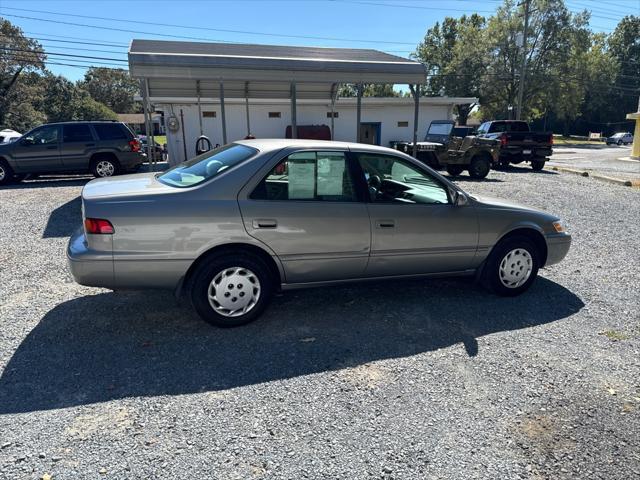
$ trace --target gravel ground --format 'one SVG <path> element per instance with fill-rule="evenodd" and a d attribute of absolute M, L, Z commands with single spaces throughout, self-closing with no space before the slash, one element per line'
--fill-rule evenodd
<path fill-rule="evenodd" d="M 631 146 L 617 146 L 582 147 L 578 146 L 558 147 L 554 147 L 554 154 L 549 160 L 547 168 L 549 169 L 554 166 L 567 167 L 602 175 L 609 176 L 625 180 L 640 180 L 640 161 L 630 159 L 631 151 Z"/>
<path fill-rule="evenodd" d="M 544 270 L 528 294 L 512 299 L 490 296 L 466 280 L 407 281 L 293 292 L 277 297 L 262 319 L 246 327 L 222 331 L 208 326 L 165 292 L 117 293 L 75 285 L 67 271 L 64 254 L 67 238 L 80 222 L 79 194 L 85 179 L 32 181 L 0 192 L 0 478 L 136 478 L 234 478 L 559 479 L 640 479 L 640 273 L 640 191 L 571 175 L 516 169 L 491 173 L 488 181 L 459 180 L 469 192 L 513 199 L 554 212 L 567 220 L 575 242 L 565 262 Z"/>

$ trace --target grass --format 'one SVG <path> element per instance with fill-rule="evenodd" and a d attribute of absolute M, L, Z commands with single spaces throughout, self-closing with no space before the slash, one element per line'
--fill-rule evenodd
<path fill-rule="evenodd" d="M 158 144 L 162 145 L 166 143 L 167 143 L 167 139 L 166 135 L 156 135 L 155 134 L 154 139 Z"/>
<path fill-rule="evenodd" d="M 618 331 L 614 330 L 606 330 L 602 332 L 600 332 L 600 334 L 605 336 L 609 339 L 613 341 L 618 341 L 627 340 L 631 337 L 630 336 Z"/>
<path fill-rule="evenodd" d="M 597 141 L 593 140 L 591 141 L 584 139 L 559 136 L 554 136 L 554 145 L 602 145 L 606 144 L 602 141 Z"/>

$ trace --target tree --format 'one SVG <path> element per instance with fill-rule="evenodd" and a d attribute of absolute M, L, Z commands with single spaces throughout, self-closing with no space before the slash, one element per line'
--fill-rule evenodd
<path fill-rule="evenodd" d="M 608 42 L 610 53 L 615 59 L 619 66 L 619 70 L 616 76 L 615 84 L 618 88 L 613 92 L 611 101 L 619 106 L 619 116 L 612 121 L 618 121 L 627 113 L 637 111 L 638 107 L 638 96 L 640 96 L 640 16 L 626 16 L 619 23 L 614 31 L 610 36 Z"/>
<path fill-rule="evenodd" d="M 45 89 L 44 102 L 43 108 L 49 122 L 61 121 L 84 120 L 117 120 L 117 115 L 105 105 L 97 101 L 85 90 L 72 82 L 61 76 L 57 76 L 47 73 L 44 78 Z"/>
<path fill-rule="evenodd" d="M 113 111 L 119 113 L 135 113 L 139 107 L 134 103 L 134 96 L 139 93 L 140 89 L 139 81 L 131 77 L 127 71 L 119 69 L 106 68 L 100 67 L 91 67 L 86 73 L 83 81 L 79 82 L 79 86 L 89 92 L 93 99 L 106 105 Z"/>
<path fill-rule="evenodd" d="M 8 21 L 0 17 L 0 126 L 5 124 L 5 118 L 12 109 L 11 101 L 16 101 L 15 95 L 10 95 L 16 87 L 23 72 L 43 71 L 46 57 L 41 45 L 37 41 L 25 37 L 21 29 L 13 25 Z"/>
<path fill-rule="evenodd" d="M 464 15 L 458 19 L 446 17 L 441 24 L 437 23 L 428 31 L 423 40 L 417 47 L 413 56 L 425 64 L 428 74 L 425 91 L 426 95 L 467 96 L 476 97 L 480 96 L 486 56 L 487 43 L 483 30 L 487 24 L 484 17 L 475 14 L 468 16 Z M 459 123 L 465 126 L 469 115 L 476 103 L 456 105 Z"/>
<path fill-rule="evenodd" d="M 391 84 L 365 84 L 363 87 L 363 97 L 400 97 L 401 93 L 395 90 Z M 353 97 L 357 96 L 356 84 L 342 84 L 337 92 L 340 97 Z"/>

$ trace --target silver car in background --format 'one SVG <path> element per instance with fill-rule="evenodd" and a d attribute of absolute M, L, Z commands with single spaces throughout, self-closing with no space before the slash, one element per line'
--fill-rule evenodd
<path fill-rule="evenodd" d="M 274 139 L 239 141 L 210 151 L 160 174 L 148 173 L 93 180 L 82 191 L 83 226 L 70 239 L 67 253 L 72 274 L 79 284 L 115 289 L 162 288 L 187 296 L 202 319 L 219 326 L 235 326 L 257 319 L 277 290 L 365 280 L 448 275 L 474 275 L 493 292 L 510 297 L 529 289 L 540 268 L 563 260 L 572 242 L 561 220 L 553 215 L 501 201 L 475 197 L 408 155 L 386 148 L 361 144 L 304 140 Z"/>

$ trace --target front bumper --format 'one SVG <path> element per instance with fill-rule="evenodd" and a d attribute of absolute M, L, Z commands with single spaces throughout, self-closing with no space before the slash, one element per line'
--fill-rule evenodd
<path fill-rule="evenodd" d="M 86 286 L 114 288 L 114 267 L 113 256 L 110 251 L 96 251 L 90 249 L 83 229 L 79 228 L 70 238 L 67 248 L 67 257 L 69 268 L 74 279 L 78 283 Z"/>
<path fill-rule="evenodd" d="M 569 251 L 571 243 L 571 235 L 567 234 L 550 234 L 546 235 L 547 253 L 547 258 L 545 266 L 556 264 L 563 260 Z"/>

